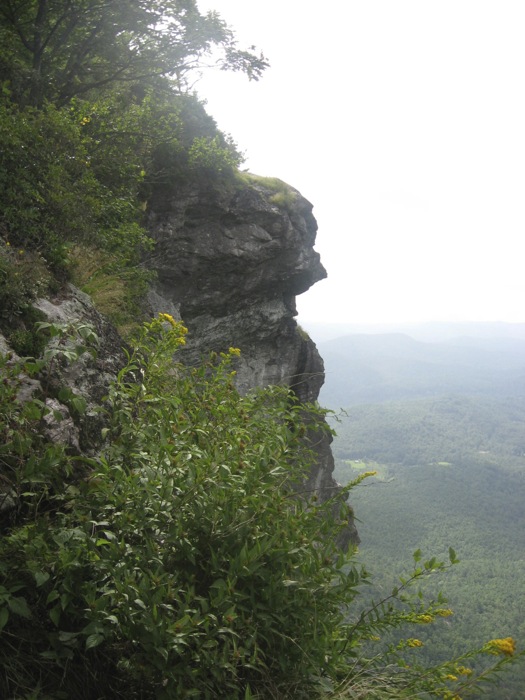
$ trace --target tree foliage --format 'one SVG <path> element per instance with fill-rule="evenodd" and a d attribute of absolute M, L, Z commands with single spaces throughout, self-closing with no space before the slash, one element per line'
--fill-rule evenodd
<path fill-rule="evenodd" d="M 258 79 L 268 64 L 262 54 L 256 54 L 253 47 L 247 50 L 239 50 L 233 33 L 216 12 L 201 14 L 195 0 L 118 0 L 110 2 L 98 0 L 5 0 L 0 7 L 0 35 L 4 49 L 0 75 L 16 96 L 17 101 L 39 107 L 48 99 L 59 106 L 66 105 L 74 96 L 86 96 L 91 90 L 99 91 L 118 83 L 151 84 L 156 78 L 166 76 L 175 79 L 177 85 L 184 85 L 187 74 L 201 64 L 214 48 L 220 50 L 219 64 L 222 69 L 243 71 L 252 79 Z"/>
<path fill-rule="evenodd" d="M 257 79 L 266 65 L 264 59 L 238 51 L 233 34 L 216 13 L 200 14 L 195 2 L 104 2 L 100 0 L 38 1 L 11 0 L 0 5 L 0 82 L 0 238 L 0 266 L 5 272 L 0 281 L 9 299 L 10 320 L 25 313 L 27 303 L 41 287 L 42 274 L 28 275 L 27 288 L 18 305 L 8 290 L 20 287 L 9 250 L 18 249 L 27 257 L 36 256 L 62 281 L 67 274 L 70 245 L 102 249 L 109 254 L 101 275 L 119 275 L 127 290 L 126 298 L 137 300 L 148 275 L 140 265 L 151 244 L 144 227 L 144 211 L 153 188 L 172 188 L 180 181 L 230 177 L 242 160 L 233 140 L 221 133 L 198 99 L 184 91 L 184 78 L 213 48 L 222 50 L 221 68 L 245 71 Z"/>

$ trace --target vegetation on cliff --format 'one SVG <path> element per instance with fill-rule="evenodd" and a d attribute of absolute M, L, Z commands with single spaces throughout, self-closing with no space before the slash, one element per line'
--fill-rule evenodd
<path fill-rule="evenodd" d="M 0 57 L 0 298 L 3 320 L 24 329 L 23 316 L 33 298 L 51 285 L 84 267 L 87 248 L 104 250 L 104 264 L 93 274 L 99 278 L 119 279 L 133 309 L 147 276 L 140 266 L 141 256 L 151 243 L 143 227 L 144 210 L 152 188 L 174 187 L 177 181 L 193 178 L 215 179 L 233 174 L 242 157 L 229 137 L 221 133 L 196 96 L 186 91 L 185 77 L 213 51 L 220 50 L 219 68 L 245 71 L 250 78 L 257 79 L 267 64 L 262 56 L 238 49 L 233 34 L 216 13 L 201 15 L 195 2 L 133 2 L 117 9 L 105 2 L 55 2 L 48 0 L 21 2 L 14 0 L 0 6 L 0 36 L 3 42 Z M 129 319 L 117 317 L 116 322 L 127 323 Z"/>
<path fill-rule="evenodd" d="M 425 579 L 457 562 L 451 549 L 448 564 L 414 554 L 414 570 L 385 598 L 367 607 L 356 603 L 359 587 L 368 577 L 356 567 L 353 551 L 344 556 L 335 543 L 349 513 L 339 497 L 319 505 L 314 494 L 299 489 L 313 455 L 304 439 L 305 412 L 315 416 L 319 408 L 296 404 L 289 389 L 274 387 L 240 396 L 233 385 L 237 348 L 215 355 L 197 369 L 174 364 L 173 356 L 185 341 L 185 328 L 166 313 L 144 325 L 104 403 L 104 444 L 95 457 L 85 457 L 46 437 L 45 418 L 61 419 L 45 400 L 46 384 L 26 401 L 17 400 L 29 376 L 44 377 L 52 362 L 74 362 L 97 343 L 94 331 L 82 325 L 68 343 L 62 329 L 43 323 L 41 331 L 57 339 L 39 360 L 2 358 L 3 381 L 0 391 L 3 530 L 0 546 L 0 688 L 4 697 L 267 698 L 457 696 L 458 691 L 473 688 L 489 669 L 473 672 L 468 661 L 478 654 L 496 657 L 490 668 L 497 671 L 515 657 L 515 642 L 501 637 L 436 668 L 420 667 L 412 658 L 421 644 L 412 628 L 450 615 L 440 594 L 426 601 L 418 585 Z M 408 627 L 406 636 L 377 656 L 372 639 L 391 628 Z M 77 413 L 84 409 L 74 396 L 62 396 Z"/>
<path fill-rule="evenodd" d="M 96 354 L 96 335 L 89 327 L 65 328 L 42 323 L 32 304 L 36 297 L 55 290 L 79 268 L 87 288 L 114 294 L 109 307 L 125 325 L 148 278 L 140 264 L 151 243 L 142 222 L 150 193 L 193 178 L 215 183 L 235 176 L 241 157 L 231 139 L 220 132 L 197 98 L 184 90 L 191 70 L 216 48 L 221 52 L 220 65 L 257 79 L 267 64 L 263 56 L 237 48 L 233 35 L 216 13 L 201 15 L 194 0 L 159 2 L 140 0 L 118 4 L 92 0 L 9 0 L 0 6 L 0 328 L 22 360 L 7 351 L 0 358 L 0 474 L 2 526 L 0 554 L 0 693 L 8 698 L 170 698 L 455 697 L 472 689 L 489 669 L 473 672 L 468 662 L 478 653 L 495 662 L 488 667 L 497 671 L 516 657 L 514 640 L 503 636 L 434 669 L 418 665 L 415 657 L 420 644 L 413 627 L 449 615 L 441 596 L 426 601 L 418 584 L 457 562 L 452 549 L 446 563 L 414 553 L 414 567 L 384 599 L 367 606 L 357 604 L 359 587 L 368 577 L 334 545 L 349 513 L 297 490 L 312 457 L 303 438 L 305 412 L 318 412 L 316 406 L 298 407 L 289 391 L 276 387 L 240 396 L 233 386 L 236 347 L 190 370 L 174 363 L 173 356 L 184 341 L 184 328 L 166 313 L 146 324 L 130 339 L 127 361 L 102 404 L 104 445 L 89 456 L 50 437 L 48 426 L 66 419 L 49 399 L 60 399 L 75 417 L 83 413 L 80 397 L 51 387 L 48 381 L 53 365 L 77 361 L 88 349 Z M 387 628 L 407 626 L 407 635 L 378 655 L 372 638 Z M 286 207 L 295 196 L 293 190 L 274 183 L 274 204 Z"/>

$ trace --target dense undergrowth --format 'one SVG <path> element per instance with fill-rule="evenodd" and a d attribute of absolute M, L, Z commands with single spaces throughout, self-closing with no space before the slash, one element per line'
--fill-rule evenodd
<path fill-rule="evenodd" d="M 104 446 L 95 458 L 81 457 L 46 439 L 42 421 L 51 410 L 38 393 L 25 402 L 15 400 L 27 375 L 39 376 L 51 361 L 75 361 L 85 345 L 59 345 L 36 361 L 1 360 L 5 380 L 0 394 L 3 498 L 13 500 L 4 517 L 0 554 L 0 693 L 7 698 L 171 698 L 458 697 L 458 689 L 474 688 L 478 678 L 467 665 L 474 653 L 432 669 L 419 667 L 413 657 L 419 644 L 412 627 L 450 614 L 441 597 L 426 601 L 418 586 L 425 578 L 457 562 L 452 549 L 448 565 L 415 553 L 415 568 L 386 599 L 364 607 L 354 601 L 368 576 L 337 548 L 336 539 L 349 514 L 341 498 L 322 504 L 296 491 L 313 458 L 304 437 L 305 410 L 315 417 L 320 409 L 297 404 L 287 388 L 273 387 L 239 396 L 233 380 L 237 349 L 211 357 L 197 369 L 173 363 L 174 352 L 184 343 L 185 328 L 165 313 L 143 326 L 104 404 Z M 399 644 L 376 657 L 367 649 L 375 636 L 392 627 L 407 627 L 407 634 Z M 514 659 L 515 641 L 507 639 L 489 641 L 479 653 L 497 654 L 494 670 Z M 97 343 L 95 334 L 84 325 L 79 330 L 86 347 Z M 42 323 L 42 331 L 56 335 L 54 327 Z"/>
<path fill-rule="evenodd" d="M 492 640 L 478 651 L 430 670 L 417 665 L 418 640 L 413 627 L 448 614 L 442 599 L 426 600 L 418 584 L 457 561 L 452 550 L 447 564 L 415 554 L 414 569 L 383 602 L 359 603 L 368 576 L 334 545 L 348 514 L 340 493 L 337 501 L 321 504 L 295 490 L 312 458 L 302 427 L 306 411 L 319 417 L 319 408 L 298 406 L 288 389 L 273 387 L 239 396 L 233 383 L 237 350 L 211 355 L 199 368 L 187 369 L 172 359 L 184 339 L 184 327 L 165 314 L 141 326 L 139 300 L 149 280 L 142 262 L 151 244 L 143 219 L 151 194 L 196 180 L 211 187 L 248 187 L 236 169 L 243 158 L 229 137 L 220 132 L 197 97 L 184 91 L 185 77 L 214 49 L 222 50 L 221 66 L 257 78 L 267 64 L 262 56 L 238 49 L 232 33 L 216 13 L 201 15 L 195 2 L 136 0 L 118 6 L 100 1 L 13 0 L 0 8 L 0 329 L 21 359 L 8 352 L 0 356 L 0 697 L 22 699 L 80 698 L 361 698 L 458 697 L 476 685 L 478 677 L 468 666 L 469 657 L 485 653 L 497 671 L 516 657 L 513 639 Z M 66 329 L 45 323 L 33 305 L 37 297 L 56 292 L 73 277 L 130 336 L 128 360 L 101 407 L 105 423 L 102 448 L 88 458 L 50 439 L 46 425 L 66 419 L 48 400 L 46 378 L 53 363 L 75 362 L 86 349 L 96 353 L 95 332 L 86 326 Z M 407 634 L 397 646 L 377 655 L 372 640 L 385 628 L 406 626 Z M 289 207 L 296 194 L 279 181 L 265 181 L 276 206 Z M 60 390 L 58 396 L 78 419 L 84 409 L 80 397 Z M 172 22 L 160 22 L 169 11 Z"/>

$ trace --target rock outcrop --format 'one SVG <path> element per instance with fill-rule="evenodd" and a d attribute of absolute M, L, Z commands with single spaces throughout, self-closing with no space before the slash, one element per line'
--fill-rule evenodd
<path fill-rule="evenodd" d="M 40 299 L 35 305 L 45 316 L 48 322 L 65 325 L 78 323 L 89 324 L 93 329 L 98 339 L 95 358 L 87 352 L 72 363 L 56 363 L 49 380 L 57 392 L 62 386 L 69 388 L 73 393 L 86 401 L 86 411 L 77 422 L 76 428 L 78 435 L 56 441 L 74 445 L 76 439 L 81 452 L 88 453 L 95 451 L 101 442 L 101 430 L 106 421 L 99 411 L 111 383 L 125 363 L 125 358 L 122 348 L 123 342 L 113 325 L 106 320 L 94 307 L 89 296 L 73 286 L 69 285 L 61 294 L 52 299 Z M 60 426 L 49 425 L 49 431 L 66 429 L 66 421 L 62 421 Z M 63 406 L 59 406 L 63 415 L 68 415 L 68 410 Z"/>
<path fill-rule="evenodd" d="M 315 344 L 297 325 L 295 298 L 327 275 L 314 248 L 317 224 L 312 212 L 312 205 L 295 190 L 277 181 L 264 179 L 258 178 L 240 186 L 188 186 L 152 199 L 147 228 L 157 244 L 148 264 L 158 275 L 149 298 L 152 312 L 167 312 L 184 321 L 189 330 L 187 347 L 180 356 L 185 363 L 196 364 L 201 356 L 211 350 L 222 351 L 232 346 L 241 348 L 241 357 L 237 372 L 237 386 L 242 393 L 256 386 L 277 384 L 290 386 L 301 401 L 316 401 L 324 379 L 324 366 Z M 334 465 L 329 436 L 313 440 L 318 458 L 306 488 L 316 490 L 323 499 L 332 496 L 337 487 L 332 475 Z M 342 545 L 358 540 L 351 518 Z"/>
<path fill-rule="evenodd" d="M 166 312 L 184 321 L 189 330 L 187 346 L 178 354 L 177 360 L 193 365 L 211 350 L 222 352 L 233 346 L 241 349 L 236 378 L 238 390 L 243 393 L 254 387 L 274 384 L 290 386 L 301 402 L 315 402 L 324 380 L 324 366 L 315 344 L 297 325 L 295 298 L 327 274 L 314 247 L 317 228 L 311 204 L 295 190 L 278 181 L 257 179 L 235 185 L 186 185 L 167 196 L 165 190 L 152 198 L 149 210 L 148 229 L 156 244 L 147 264 L 157 275 L 149 296 L 150 313 Z M 93 327 L 99 339 L 96 357 L 87 353 L 74 363 L 58 363 L 45 381 L 55 395 L 62 386 L 86 400 L 87 409 L 78 421 L 73 421 L 65 405 L 50 403 L 46 429 L 50 438 L 67 445 L 73 453 L 91 453 L 99 446 L 104 419 L 99 409 L 112 381 L 124 363 L 121 340 L 113 327 L 96 311 L 87 295 L 70 286 L 55 299 L 40 299 L 36 305 L 48 321 L 57 324 L 86 323 Z M 328 433 L 309 424 L 306 435 L 316 455 L 316 463 L 301 490 L 315 490 L 322 500 L 333 497 L 338 487 L 332 476 L 334 464 Z M 340 543 L 343 548 L 358 540 L 350 509 L 347 526 Z M 29 396 L 35 391 L 46 394 L 39 382 L 28 379 L 20 385 Z M 0 353 L 10 349 L 0 334 Z M 52 417 L 57 410 L 65 418 L 57 422 Z"/>

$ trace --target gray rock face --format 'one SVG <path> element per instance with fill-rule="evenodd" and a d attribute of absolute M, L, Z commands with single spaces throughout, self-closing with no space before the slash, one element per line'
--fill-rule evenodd
<path fill-rule="evenodd" d="M 88 352 L 72 363 L 57 363 L 48 379 L 56 388 L 67 387 L 76 395 L 85 399 L 87 405 L 86 412 L 77 419 L 78 437 L 76 445 L 81 451 L 89 453 L 96 450 L 101 441 L 101 430 L 106 422 L 100 412 L 103 397 L 107 394 L 110 385 L 125 362 L 121 339 L 116 330 L 93 306 L 90 297 L 70 284 L 66 291 L 59 297 L 52 299 L 41 299 L 34 305 L 45 314 L 47 321 L 58 324 L 88 324 L 92 327 L 99 339 L 95 357 Z M 65 417 L 59 429 L 67 432 L 60 441 L 75 447 L 75 438 L 67 437 L 69 414 L 64 406 L 61 410 Z"/>
<path fill-rule="evenodd" d="M 296 384 L 301 398 L 315 398 L 322 383 L 323 366 L 313 343 L 299 333 L 295 319 L 295 296 L 326 276 L 318 255 L 313 249 L 317 227 L 310 204 L 294 190 L 294 206 L 284 210 L 271 203 L 271 192 L 259 185 L 232 191 L 192 188 L 175 194 L 170 201 L 153 202 L 149 223 L 150 231 L 156 241 L 155 251 L 148 263 L 159 275 L 150 301 L 154 311 L 175 312 L 190 329 L 186 361 L 197 361 L 199 356 L 208 349 L 223 350 L 231 346 L 242 348 L 242 357 L 238 373 L 239 390 L 271 384 Z"/>
<path fill-rule="evenodd" d="M 209 350 L 224 351 L 231 346 L 241 348 L 241 356 L 237 370 L 237 386 L 242 393 L 256 386 L 274 384 L 291 386 L 301 401 L 316 401 L 324 379 L 324 367 L 314 342 L 297 326 L 295 298 L 327 275 L 314 248 L 317 226 L 310 203 L 295 190 L 286 186 L 285 204 L 276 204 L 275 189 L 257 180 L 252 184 L 236 187 L 189 187 L 151 201 L 148 228 L 157 245 L 147 264 L 157 272 L 157 280 L 150 296 L 152 313 L 167 312 L 184 321 L 189 330 L 187 347 L 181 354 L 182 361 L 195 365 Z M 328 436 L 319 443 L 316 437 L 312 438 L 318 458 L 306 488 L 315 488 L 323 499 L 332 496 L 337 486 L 332 477 L 334 464 Z M 351 516 L 341 546 L 358 540 Z"/>

